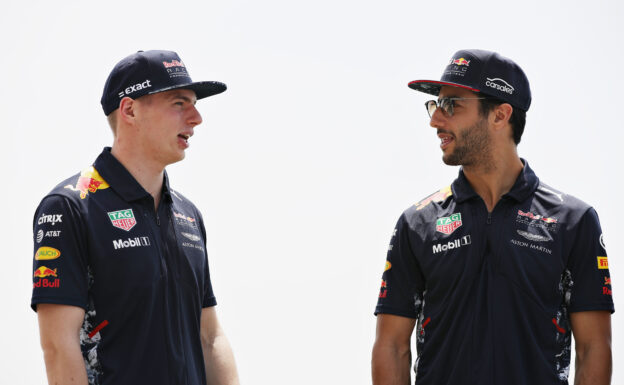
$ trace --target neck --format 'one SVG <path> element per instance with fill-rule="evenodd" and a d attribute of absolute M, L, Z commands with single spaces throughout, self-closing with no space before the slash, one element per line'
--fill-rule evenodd
<path fill-rule="evenodd" d="M 114 157 L 122 164 L 137 181 L 153 198 L 155 207 L 157 210 L 162 194 L 162 189 L 164 178 L 164 166 L 155 164 L 146 157 L 142 155 L 139 151 L 135 151 L 124 146 L 115 139 L 111 152 Z"/>
<path fill-rule="evenodd" d="M 471 165 L 462 167 L 464 174 L 472 187 L 475 191 L 483 200 L 486 205 L 488 212 L 492 212 L 494 208 L 502 196 L 510 191 L 523 168 L 523 165 L 514 148 L 513 152 L 507 152 L 507 157 L 502 154 L 493 158 L 497 161 L 483 165 Z"/>

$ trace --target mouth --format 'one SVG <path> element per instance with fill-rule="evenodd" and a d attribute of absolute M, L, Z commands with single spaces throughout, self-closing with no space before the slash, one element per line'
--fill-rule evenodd
<path fill-rule="evenodd" d="M 190 135 L 188 134 L 179 134 L 178 137 L 183 139 L 184 141 L 188 142 L 188 140 L 190 137 Z"/>
<path fill-rule="evenodd" d="M 444 133 L 438 133 L 438 136 L 440 139 L 441 140 L 440 147 L 442 150 L 446 149 L 449 145 L 450 143 L 454 141 L 454 137 L 452 135 Z"/>
<path fill-rule="evenodd" d="M 189 143 L 188 141 L 192 135 L 192 133 L 181 133 L 177 135 L 178 138 L 178 142 L 183 149 L 185 149 L 189 147 Z"/>

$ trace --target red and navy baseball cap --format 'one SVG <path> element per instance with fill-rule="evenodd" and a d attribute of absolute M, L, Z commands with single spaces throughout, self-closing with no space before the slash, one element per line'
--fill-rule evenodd
<path fill-rule="evenodd" d="M 408 83 L 409 88 L 437 96 L 441 87 L 445 85 L 464 88 L 474 92 L 479 92 L 506 102 L 517 108 L 527 111 L 531 103 L 531 93 L 528 80 L 522 69 L 513 61 L 495 52 L 475 49 L 457 51 L 450 60 L 443 73 L 440 81 L 430 80 L 416 80 Z"/>
<path fill-rule="evenodd" d="M 200 99 L 224 92 L 227 88 L 224 83 L 212 81 L 193 82 L 185 65 L 177 54 L 173 51 L 155 50 L 139 51 L 121 60 L 112 70 L 105 84 L 101 101 L 105 115 L 108 115 L 119 107 L 120 100 L 127 96 L 135 99 L 142 96 L 175 89 L 189 89 L 195 91 L 197 99 Z"/>

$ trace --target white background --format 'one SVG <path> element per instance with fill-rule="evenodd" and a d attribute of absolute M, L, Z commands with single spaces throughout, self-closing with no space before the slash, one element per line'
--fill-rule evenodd
<path fill-rule="evenodd" d="M 219 80 L 228 84 L 228 92 L 197 103 L 205 121 L 196 130 L 185 160 L 168 168 L 173 186 L 192 199 L 204 214 L 208 236 L 208 249 L 219 316 L 234 349 L 242 384 L 370 384 L 370 359 L 375 327 L 374 309 L 388 244 L 396 219 L 405 208 L 455 179 L 458 170 L 442 164 L 438 140 L 422 105 L 429 97 L 406 87 L 414 79 L 438 79 L 452 54 L 463 47 L 495 50 L 521 64 L 531 81 L 533 100 L 519 152 L 546 183 L 591 203 L 599 212 L 608 249 L 617 310 L 613 317 L 614 383 L 624 383 L 621 278 L 619 259 L 623 254 L 621 208 L 617 203 L 622 185 L 621 157 L 624 54 L 622 47 L 624 6 L 618 1 L 417 1 L 321 0 L 302 2 L 284 0 L 177 2 L 148 1 L 64 2 L 35 0 L 3 4 L 0 20 L 1 57 L 0 124 L 4 145 L 0 153 L 3 181 L 0 193 L 5 206 L 0 225 L 2 248 L 0 291 L 3 305 L 0 320 L 0 384 L 46 384 L 35 313 L 30 310 L 32 263 L 32 216 L 40 199 L 56 184 L 91 163 L 112 137 L 99 103 L 104 81 L 117 60 L 139 49 L 168 49 L 178 51 L 194 80 Z"/>

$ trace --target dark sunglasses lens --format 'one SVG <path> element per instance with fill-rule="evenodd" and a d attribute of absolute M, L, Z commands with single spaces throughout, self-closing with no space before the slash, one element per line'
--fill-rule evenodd
<path fill-rule="evenodd" d="M 435 100 L 428 100 L 425 105 L 429 115 L 429 117 L 432 117 L 434 113 L 437 108 L 437 104 Z"/>
<path fill-rule="evenodd" d="M 453 114 L 453 100 L 448 98 L 444 98 L 439 100 L 440 107 L 450 116 L 454 115 Z"/>

